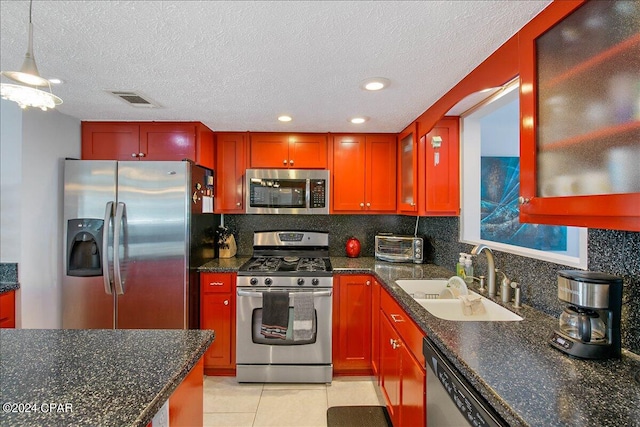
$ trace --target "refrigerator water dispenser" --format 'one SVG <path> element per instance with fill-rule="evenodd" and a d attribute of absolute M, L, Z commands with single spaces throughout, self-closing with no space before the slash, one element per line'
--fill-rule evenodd
<path fill-rule="evenodd" d="M 96 219 L 78 218 L 78 219 L 68 219 L 67 236 L 67 275 L 84 277 L 99 276 L 103 275 L 102 260 L 102 248 L 104 220 Z"/>

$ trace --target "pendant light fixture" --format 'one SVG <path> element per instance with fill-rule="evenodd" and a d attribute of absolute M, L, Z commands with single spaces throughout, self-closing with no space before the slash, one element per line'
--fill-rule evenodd
<path fill-rule="evenodd" d="M 16 102 L 23 109 L 30 107 L 36 107 L 45 111 L 53 108 L 62 103 L 61 99 L 52 93 L 50 81 L 40 76 L 38 71 L 33 53 L 33 27 L 31 19 L 32 13 L 32 0 L 30 0 L 29 7 L 28 47 L 23 64 L 20 71 L 1 71 L 1 75 L 21 84 L 17 84 L 1 83 L 1 98 Z M 49 92 L 39 89 L 41 87 L 47 87 Z"/>

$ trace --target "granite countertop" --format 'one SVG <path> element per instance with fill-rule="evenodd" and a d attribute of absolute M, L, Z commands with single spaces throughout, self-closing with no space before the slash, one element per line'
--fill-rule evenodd
<path fill-rule="evenodd" d="M 201 357 L 214 339 L 214 332 L 204 330 L 67 330 L 1 329 L 0 334 L 0 400 L 4 406 L 0 416 L 0 426 L 72 425 L 77 426 L 146 426 Z"/>
<path fill-rule="evenodd" d="M 455 274 L 448 269 L 430 264 L 396 264 L 378 261 L 373 258 L 330 257 L 335 274 L 353 273 L 374 274 L 383 286 L 403 307 L 424 332 L 500 415 L 512 426 L 640 426 L 640 384 L 634 381 L 634 376 L 640 369 L 640 357 L 624 350 L 622 359 L 593 361 L 572 358 L 551 347 L 546 340 L 557 324 L 557 319 L 524 305 L 521 309 L 514 309 L 510 304 L 504 305 L 525 319 L 518 322 L 460 322 L 443 320 L 433 316 L 394 282 L 399 279 L 426 278 L 447 278 Z M 204 265 L 202 271 L 217 271 L 215 261 Z M 229 260 L 225 260 L 225 271 L 234 271 Z M 243 263 L 238 258 L 237 267 Z"/>
<path fill-rule="evenodd" d="M 18 263 L 0 263 L 0 293 L 4 293 L 13 290 L 17 290 L 20 286 L 18 280 Z"/>

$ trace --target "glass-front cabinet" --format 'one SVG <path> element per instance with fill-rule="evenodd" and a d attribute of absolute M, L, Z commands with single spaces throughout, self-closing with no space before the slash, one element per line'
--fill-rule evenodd
<path fill-rule="evenodd" d="M 520 36 L 521 67 L 521 151 L 522 171 L 521 194 L 521 222 L 571 225 L 640 231 L 640 4 L 637 0 L 621 1 L 590 0 L 586 1 L 565 1 L 555 7 L 556 14 L 542 13 L 523 29 Z"/>
<path fill-rule="evenodd" d="M 398 208 L 401 213 L 413 213 L 417 212 L 418 190 L 418 163 L 417 126 L 414 122 L 398 136 L 398 160 L 399 164 L 398 173 Z"/>

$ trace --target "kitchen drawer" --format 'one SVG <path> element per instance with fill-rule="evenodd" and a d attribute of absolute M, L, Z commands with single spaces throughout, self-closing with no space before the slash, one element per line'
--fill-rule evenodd
<path fill-rule="evenodd" d="M 385 289 L 382 291 L 380 301 L 381 309 L 386 315 L 402 340 L 418 362 L 423 366 L 425 361 L 422 349 L 424 334 L 408 315 Z"/>
<path fill-rule="evenodd" d="M 200 284 L 202 293 L 229 293 L 233 291 L 233 281 L 234 281 L 232 273 L 201 273 L 200 279 Z"/>

